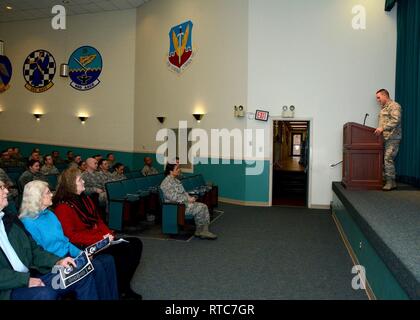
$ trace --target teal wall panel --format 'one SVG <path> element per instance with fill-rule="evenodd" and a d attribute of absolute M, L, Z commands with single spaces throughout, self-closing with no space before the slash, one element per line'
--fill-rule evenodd
<path fill-rule="evenodd" d="M 245 197 L 246 201 L 253 202 L 263 202 L 267 203 L 270 201 L 269 196 L 269 185 L 270 165 L 270 161 L 256 161 L 256 166 L 263 168 L 261 174 L 255 175 L 247 175 L 245 170 L 245 186 L 246 184 Z"/>

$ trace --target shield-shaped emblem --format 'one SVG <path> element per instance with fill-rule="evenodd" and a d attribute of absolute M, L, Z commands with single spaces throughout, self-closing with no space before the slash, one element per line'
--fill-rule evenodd
<path fill-rule="evenodd" d="M 10 61 L 7 56 L 0 55 L 0 93 L 6 91 L 10 86 L 9 82 L 10 84 L 12 73 L 12 66 Z"/>
<path fill-rule="evenodd" d="M 172 28 L 169 33 L 170 45 L 169 53 L 168 58 L 168 66 L 174 71 L 180 73 L 191 63 L 193 57 L 192 34 L 193 25 L 192 21 L 188 21 L 183 23 Z"/>

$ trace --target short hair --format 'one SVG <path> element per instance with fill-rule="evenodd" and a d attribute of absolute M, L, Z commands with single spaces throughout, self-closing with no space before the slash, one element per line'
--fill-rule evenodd
<path fill-rule="evenodd" d="M 34 218 L 38 217 L 42 209 L 42 197 L 43 193 L 48 187 L 48 183 L 44 181 L 38 180 L 33 181 L 29 182 L 25 185 L 22 197 L 22 202 L 20 210 L 19 218 L 27 217 Z"/>
<path fill-rule="evenodd" d="M 385 89 L 381 89 L 377 91 L 376 94 L 380 94 L 379 93 L 383 94 L 389 98 L 390 96 L 389 91 Z"/>
<path fill-rule="evenodd" d="M 122 166 L 123 166 L 125 165 L 119 162 L 117 163 L 113 166 L 113 170 L 115 170 L 121 167 Z"/>
<path fill-rule="evenodd" d="M 164 171 L 165 176 L 167 176 L 171 173 L 170 172 L 174 170 L 177 165 L 173 163 L 167 163 L 166 167 L 165 168 L 165 173 Z"/>
<path fill-rule="evenodd" d="M 112 153 L 108 153 L 106 156 L 107 159 L 110 155 L 115 155 Z"/>
<path fill-rule="evenodd" d="M 38 160 L 32 159 L 28 161 L 27 166 L 29 168 L 33 166 L 34 164 L 38 162 L 40 165 L 40 161 Z"/>
<path fill-rule="evenodd" d="M 98 162 L 98 167 L 100 167 L 103 163 L 109 161 L 106 159 L 100 159 Z"/>

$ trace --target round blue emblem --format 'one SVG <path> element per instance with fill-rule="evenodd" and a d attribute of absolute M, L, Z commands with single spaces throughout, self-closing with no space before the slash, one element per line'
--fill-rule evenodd
<path fill-rule="evenodd" d="M 103 63 L 102 58 L 98 50 L 93 47 L 89 46 L 82 46 L 74 51 L 70 57 L 68 62 L 69 70 L 69 76 L 72 81 L 70 84 L 73 88 L 83 91 L 89 90 L 95 87 L 100 83 L 99 76 L 102 70 Z"/>

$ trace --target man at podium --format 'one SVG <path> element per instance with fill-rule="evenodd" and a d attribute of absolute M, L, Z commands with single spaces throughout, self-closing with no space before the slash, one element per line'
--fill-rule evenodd
<path fill-rule="evenodd" d="M 379 125 L 375 132 L 377 136 L 382 134 L 384 138 L 384 175 L 386 182 L 383 188 L 384 191 L 389 191 L 397 188 L 395 180 L 396 176 L 395 169 L 394 160 L 398 153 L 400 141 L 402 136 L 401 123 L 401 106 L 390 98 L 389 92 L 385 89 L 381 89 L 376 94 L 376 99 L 381 107 L 379 118 Z"/>

